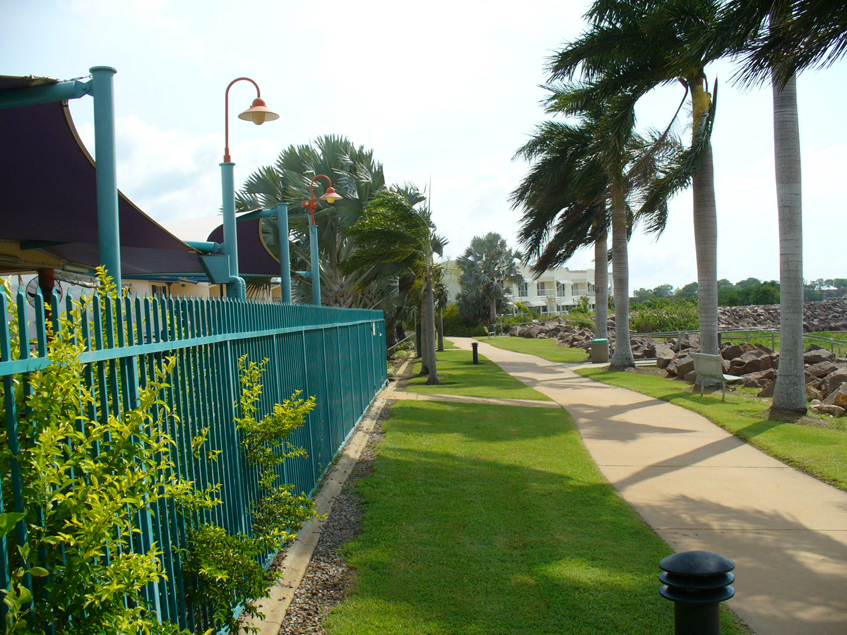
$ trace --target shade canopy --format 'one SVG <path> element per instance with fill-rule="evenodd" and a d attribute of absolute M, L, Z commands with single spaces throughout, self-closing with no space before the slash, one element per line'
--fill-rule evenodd
<path fill-rule="evenodd" d="M 98 220 L 95 164 L 79 138 L 66 101 L 0 109 L 0 139 L 3 149 L 0 153 L 0 182 L 2 189 L 0 200 L 0 274 L 40 268 L 34 263 L 55 261 L 56 268 L 77 265 L 93 268 L 100 264 L 98 241 Z M 119 192 L 121 260 L 124 278 L 153 278 L 166 275 L 186 275 L 205 278 L 196 252 L 144 213 L 125 196 Z M 0 76 L 0 92 L 58 82 L 45 78 Z"/>
<path fill-rule="evenodd" d="M 279 260 L 272 255 L 262 239 L 261 232 L 261 218 L 237 218 L 237 229 L 239 272 L 241 276 L 254 277 L 279 277 L 281 272 Z M 207 238 L 208 242 L 223 243 L 223 228 L 221 224 L 211 232 Z"/>

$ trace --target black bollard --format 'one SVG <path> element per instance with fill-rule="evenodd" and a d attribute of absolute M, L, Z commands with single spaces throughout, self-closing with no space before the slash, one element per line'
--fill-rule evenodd
<path fill-rule="evenodd" d="M 477 342 L 473 342 L 472 344 L 473 364 L 478 365 L 479 363 L 478 348 L 479 344 Z"/>
<path fill-rule="evenodd" d="M 720 602 L 733 598 L 735 591 L 732 585 L 736 577 L 730 572 L 736 567 L 732 561 L 717 554 L 703 551 L 690 551 L 672 555 L 663 559 L 660 563 L 660 568 L 664 571 L 660 575 L 660 581 L 664 583 L 660 590 L 662 596 L 675 602 L 675 635 L 720 635 Z"/>

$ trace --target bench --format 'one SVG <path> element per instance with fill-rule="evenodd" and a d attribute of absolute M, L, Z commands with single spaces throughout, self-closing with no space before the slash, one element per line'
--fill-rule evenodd
<path fill-rule="evenodd" d="M 483 327 L 488 339 L 491 339 L 492 335 L 496 335 L 495 327 L 492 325 L 490 330 L 488 326 L 483 326 Z"/>
<path fill-rule="evenodd" d="M 695 388 L 700 384 L 700 394 L 703 395 L 703 379 L 713 379 L 721 384 L 722 392 L 722 401 L 725 401 L 726 384 L 740 381 L 741 377 L 723 374 L 722 358 L 718 355 L 714 355 L 702 353 L 690 353 L 694 361 L 694 369 L 696 373 Z"/>

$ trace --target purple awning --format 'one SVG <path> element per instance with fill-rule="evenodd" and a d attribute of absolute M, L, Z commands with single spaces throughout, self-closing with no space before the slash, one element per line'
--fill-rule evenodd
<path fill-rule="evenodd" d="M 37 248 L 70 262 L 92 267 L 99 265 L 95 164 L 79 138 L 65 101 L 46 104 L 0 109 L 0 185 L 0 240 L 19 242 L 30 248 Z M 121 257 L 124 278 L 173 274 L 204 275 L 196 252 L 149 217 L 123 195 L 119 194 Z M 0 77 L 0 91 L 32 85 L 37 82 L 29 78 Z"/>
<path fill-rule="evenodd" d="M 239 272 L 241 276 L 270 276 L 277 277 L 281 275 L 280 262 L 272 256 L 261 237 L 261 219 L 256 217 L 251 219 L 237 219 Z M 222 224 L 212 231 L 207 240 L 211 242 L 223 243 L 223 229 Z"/>

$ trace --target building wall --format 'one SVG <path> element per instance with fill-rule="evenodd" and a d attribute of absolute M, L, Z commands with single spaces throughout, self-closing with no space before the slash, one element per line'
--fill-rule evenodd
<path fill-rule="evenodd" d="M 525 303 L 534 310 L 544 313 L 566 313 L 580 302 L 582 297 L 587 297 L 592 310 L 595 306 L 594 269 L 571 269 L 567 267 L 558 267 L 546 271 L 536 279 L 527 265 L 520 265 L 519 267 L 524 283 L 519 285 L 507 285 L 507 293 L 512 303 Z M 461 273 L 455 261 L 449 260 L 443 263 L 445 270 L 445 280 L 447 284 L 449 301 L 453 303 L 462 289 L 459 281 Z M 610 287 L 610 297 L 613 292 L 611 271 L 610 267 L 609 279 Z"/>

